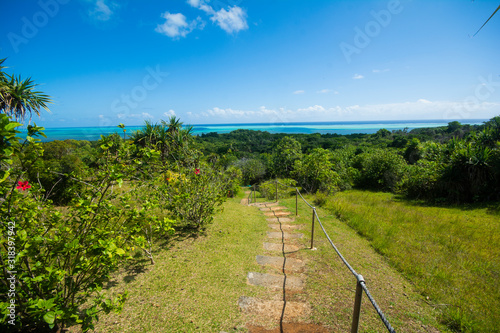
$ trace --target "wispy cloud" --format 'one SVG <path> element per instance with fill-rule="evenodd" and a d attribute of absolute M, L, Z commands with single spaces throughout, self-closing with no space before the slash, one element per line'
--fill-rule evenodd
<path fill-rule="evenodd" d="M 88 11 L 89 16 L 96 20 L 101 21 L 107 21 L 111 19 L 114 14 L 114 10 L 119 6 L 117 4 L 111 1 L 101 0 L 94 0 L 90 1 L 93 7 Z"/>
<path fill-rule="evenodd" d="M 224 7 L 217 11 L 207 4 L 205 0 L 188 0 L 187 3 L 193 7 L 199 9 L 203 11 L 210 16 L 211 21 L 215 23 L 222 29 L 228 33 L 234 33 L 239 31 L 248 29 L 247 19 L 247 15 L 245 10 L 240 7 L 236 6 L 229 6 L 227 10 Z"/>
<path fill-rule="evenodd" d="M 293 94 L 298 95 L 303 94 L 306 92 L 303 90 L 296 90 L 298 91 L 294 91 Z"/>
<path fill-rule="evenodd" d="M 357 80 L 365 78 L 364 77 L 364 76 L 359 74 L 355 74 L 353 77 L 353 79 Z"/>
<path fill-rule="evenodd" d="M 195 29 L 198 28 L 203 29 L 204 24 L 199 16 L 195 21 L 188 22 L 185 16 L 181 13 L 172 14 L 168 12 L 166 12 L 161 15 L 166 21 L 162 24 L 157 25 L 155 31 L 159 33 L 163 34 L 174 39 L 184 37 Z"/>
<path fill-rule="evenodd" d="M 174 110 L 172 109 L 171 108 L 168 112 L 164 112 L 163 115 L 167 117 L 176 116 L 176 114 Z"/>
<path fill-rule="evenodd" d="M 332 93 L 336 95 L 340 93 L 338 91 L 334 91 L 330 89 L 323 89 L 318 91 L 315 93 L 322 94 L 327 94 Z"/>
<path fill-rule="evenodd" d="M 377 69 L 373 69 L 373 71 L 371 72 L 376 73 L 382 73 L 390 71 L 390 69 L 381 69 L 383 70 Z"/>

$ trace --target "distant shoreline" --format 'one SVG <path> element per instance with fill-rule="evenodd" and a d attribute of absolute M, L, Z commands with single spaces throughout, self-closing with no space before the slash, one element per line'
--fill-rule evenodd
<path fill-rule="evenodd" d="M 264 123 L 213 124 L 201 124 L 193 125 L 185 124 L 193 127 L 192 135 L 199 135 L 214 132 L 221 134 L 228 133 L 240 129 L 262 131 L 266 131 L 270 133 L 301 134 L 311 134 L 315 133 L 324 134 L 337 134 L 341 135 L 358 134 L 372 134 L 383 128 L 391 131 L 396 130 L 402 130 L 406 128 L 410 130 L 417 128 L 429 128 L 447 126 L 448 122 L 457 121 L 464 125 L 481 125 L 489 119 L 451 119 L 447 120 L 439 119 L 437 120 L 403 120 L 381 121 L 352 121 L 330 122 Z M 45 128 L 46 137 L 41 141 L 68 140 L 66 139 L 95 141 L 99 139 L 101 135 L 107 135 L 115 133 L 123 136 L 123 130 L 115 126 L 97 126 L 93 127 L 73 127 Z M 127 136 L 143 127 L 144 126 L 126 126 Z"/>

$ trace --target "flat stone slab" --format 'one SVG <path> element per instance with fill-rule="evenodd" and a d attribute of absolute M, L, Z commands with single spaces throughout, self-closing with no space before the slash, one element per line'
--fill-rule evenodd
<path fill-rule="evenodd" d="M 262 300 L 257 298 L 242 296 L 238 299 L 238 304 L 241 310 L 246 313 L 258 315 L 260 317 L 265 317 L 270 319 L 279 320 L 282 314 L 284 303 L 283 301 Z M 294 319 L 308 317 L 311 313 L 311 306 L 307 303 L 287 301 L 286 304 L 283 320 L 286 321 L 290 321 Z"/>
<path fill-rule="evenodd" d="M 262 211 L 279 211 L 286 210 L 289 208 L 282 206 L 274 206 L 270 207 L 265 207 L 259 209 Z"/>
<path fill-rule="evenodd" d="M 268 212 L 264 213 L 265 216 L 272 217 L 276 217 L 287 216 L 291 214 L 290 212 L 284 211 L 277 211 L 273 212 Z"/>
<path fill-rule="evenodd" d="M 304 283 L 301 278 L 294 276 L 287 276 L 285 281 L 285 275 L 274 275 L 262 273 L 252 272 L 248 272 L 247 277 L 248 283 L 252 285 L 265 287 L 275 289 L 283 289 L 284 286 L 286 290 L 295 291 L 301 291 L 304 287 Z"/>
<path fill-rule="evenodd" d="M 251 206 L 262 207 L 270 207 L 279 205 L 279 203 L 275 202 L 264 202 L 262 203 L 254 203 L 250 204 Z"/>
<path fill-rule="evenodd" d="M 304 267 L 304 263 L 302 260 L 291 258 L 286 258 L 280 257 L 275 257 L 257 255 L 256 258 L 257 263 L 264 266 L 266 265 L 282 270 L 285 264 L 285 272 L 299 272 L 303 271 Z"/>
<path fill-rule="evenodd" d="M 294 218 L 286 217 L 280 217 L 279 219 L 275 217 L 276 218 L 271 218 L 265 219 L 269 222 L 279 223 L 279 222 L 283 223 L 294 222 L 295 220 Z"/>
<path fill-rule="evenodd" d="M 275 239 L 299 239 L 303 237 L 304 236 L 302 233 L 298 233 L 276 232 L 267 232 L 267 234 L 268 238 Z"/>
<path fill-rule="evenodd" d="M 299 225 L 281 224 L 270 224 L 268 225 L 271 229 L 278 230 L 296 230 L 303 229 L 304 227 L 304 225 Z"/>
<path fill-rule="evenodd" d="M 279 243 L 264 243 L 264 248 L 269 251 L 282 252 L 283 250 L 283 244 Z M 287 252 L 294 252 L 299 250 L 299 247 L 292 245 L 285 244 L 284 247 L 284 251 Z"/>

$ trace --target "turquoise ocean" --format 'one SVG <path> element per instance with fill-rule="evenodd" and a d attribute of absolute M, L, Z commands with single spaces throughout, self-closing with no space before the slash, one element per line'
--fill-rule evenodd
<path fill-rule="evenodd" d="M 221 133 L 228 133 L 240 129 L 244 129 L 260 131 L 266 131 L 270 133 L 284 133 L 305 134 L 318 133 L 322 134 L 333 133 L 343 135 L 360 133 L 367 134 L 375 133 L 379 130 L 383 128 L 390 131 L 407 129 L 408 131 L 417 128 L 428 128 L 446 126 L 450 122 L 455 120 L 416 120 L 394 121 L 322 122 L 282 123 L 211 124 L 197 125 L 193 125 L 193 135 L 199 135 L 212 132 Z M 105 135 L 116 133 L 123 135 L 123 131 L 114 125 L 113 127 L 76 127 L 54 128 L 46 128 L 45 133 L 48 137 L 42 141 L 64 140 L 69 139 L 94 141 L 99 139 L 101 135 Z M 488 119 L 463 119 L 458 121 L 462 124 L 481 125 Z M 128 135 L 135 131 L 140 130 L 143 126 L 131 126 L 126 128 L 126 134 Z"/>

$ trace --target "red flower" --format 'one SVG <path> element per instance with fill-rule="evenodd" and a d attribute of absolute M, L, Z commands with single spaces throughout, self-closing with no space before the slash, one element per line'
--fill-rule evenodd
<path fill-rule="evenodd" d="M 200 169 L 197 168 L 195 171 L 196 176 L 197 175 L 200 174 Z"/>
<path fill-rule="evenodd" d="M 19 180 L 18 185 L 16 188 L 21 190 L 24 191 L 32 187 L 28 184 L 28 181 L 20 181 Z"/>

